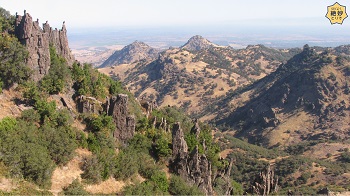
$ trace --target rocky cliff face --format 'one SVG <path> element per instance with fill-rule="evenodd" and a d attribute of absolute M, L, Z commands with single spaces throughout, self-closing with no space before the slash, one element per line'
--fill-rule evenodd
<path fill-rule="evenodd" d="M 142 42 L 136 41 L 131 44 L 126 46 L 121 50 L 116 52 L 111 56 L 100 66 L 101 68 L 106 67 L 108 67 L 121 64 L 129 64 L 137 61 L 144 60 L 150 60 L 155 59 L 158 55 L 159 51 Z"/>
<path fill-rule="evenodd" d="M 108 115 L 113 117 L 113 119 L 116 125 L 116 129 L 113 134 L 115 138 L 124 143 L 129 139 L 130 139 L 134 136 L 136 123 L 135 121 L 135 117 L 131 115 L 128 115 L 128 96 L 124 94 L 120 94 L 116 96 L 109 99 L 106 104 L 106 109 L 105 109 Z"/>
<path fill-rule="evenodd" d="M 15 31 L 15 35 L 19 40 L 27 49 L 29 53 L 28 58 L 26 63 L 34 72 L 32 77 L 34 81 L 37 81 L 47 74 L 50 67 L 50 52 L 49 48 L 50 44 L 54 46 L 57 53 L 66 59 L 69 65 L 73 64 L 74 58 L 70 51 L 68 44 L 67 31 L 64 22 L 61 30 L 52 30 L 48 23 L 43 24 L 43 30 L 39 25 L 39 20 L 33 21 L 31 15 L 25 11 L 23 16 L 17 15 L 16 13 Z"/>
<path fill-rule="evenodd" d="M 185 49 L 191 51 L 199 51 L 201 50 L 210 48 L 215 46 L 217 46 L 206 39 L 199 35 L 197 35 L 192 37 L 191 37 L 186 44 L 181 47 L 183 49 Z"/>

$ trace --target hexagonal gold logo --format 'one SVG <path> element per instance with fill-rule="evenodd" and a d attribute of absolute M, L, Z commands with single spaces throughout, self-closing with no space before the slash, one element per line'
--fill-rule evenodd
<path fill-rule="evenodd" d="M 342 24 L 343 22 L 348 16 L 346 12 L 346 6 L 341 5 L 337 2 L 332 5 L 327 7 L 327 13 L 325 17 L 329 19 L 331 24 Z"/>

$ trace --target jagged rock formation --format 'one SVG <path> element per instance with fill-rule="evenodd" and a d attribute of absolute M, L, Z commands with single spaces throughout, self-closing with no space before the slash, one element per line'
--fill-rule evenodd
<path fill-rule="evenodd" d="M 128 139 L 130 139 L 134 136 L 136 123 L 133 115 L 128 115 L 128 96 L 125 94 L 119 94 L 110 98 L 107 98 L 105 103 L 100 102 L 93 97 L 88 97 L 81 95 L 76 99 L 78 112 L 82 113 L 86 113 L 101 114 L 104 112 L 108 115 L 112 117 L 115 124 L 116 128 L 113 134 L 114 138 L 115 138 L 124 144 Z"/>
<path fill-rule="evenodd" d="M 185 44 L 180 48 L 185 49 L 191 51 L 199 51 L 205 49 L 206 49 L 217 46 L 218 45 L 216 45 L 199 35 L 194 35 L 196 36 L 191 37 L 186 44 Z"/>
<path fill-rule="evenodd" d="M 23 16 L 21 16 L 16 14 L 15 31 L 15 35 L 19 40 L 27 49 L 29 53 L 26 64 L 33 70 L 33 74 L 32 78 L 34 81 L 38 81 L 47 74 L 50 67 L 50 53 L 49 48 L 50 44 L 54 46 L 57 53 L 66 59 L 69 65 L 73 64 L 74 58 L 70 51 L 68 44 L 67 32 L 64 22 L 61 30 L 52 30 L 48 23 L 43 24 L 43 30 L 39 25 L 39 20 L 33 21 L 31 15 L 25 11 Z"/>
<path fill-rule="evenodd" d="M 210 163 L 204 154 L 199 154 L 198 150 L 198 146 L 191 152 L 189 154 L 187 144 L 184 138 L 184 134 L 181 128 L 179 123 L 176 123 L 173 127 L 172 133 L 173 155 L 173 169 L 175 173 L 179 175 L 183 178 L 189 183 L 193 185 L 197 186 L 207 195 L 213 195 L 211 165 Z"/>
<path fill-rule="evenodd" d="M 93 97 L 87 97 L 83 95 L 82 95 L 78 97 L 76 103 L 77 101 L 77 106 L 78 112 L 83 113 L 91 113 L 100 114 L 103 110 L 102 106 L 102 102 L 101 102 L 97 100 Z"/>
<path fill-rule="evenodd" d="M 199 139 L 199 135 L 201 130 L 200 128 L 198 119 L 195 119 L 194 121 L 194 125 L 191 129 L 191 133 L 195 135 L 197 139 L 198 137 Z"/>
<path fill-rule="evenodd" d="M 233 160 L 232 158 L 229 164 L 225 169 L 221 171 L 216 171 L 219 173 L 212 175 L 215 176 L 216 176 L 213 182 L 213 186 L 216 187 L 220 187 L 221 190 L 223 190 L 222 195 L 233 195 L 233 193 L 234 187 L 233 189 L 232 184 L 231 173 L 233 164 Z M 216 183 L 218 182 L 222 181 L 221 180 L 225 183 Z M 216 194 L 220 195 L 219 193 Z"/>
<path fill-rule="evenodd" d="M 125 94 L 119 94 L 119 95 L 112 97 L 108 100 L 107 101 L 105 110 L 109 116 L 112 116 L 114 121 L 116 125 L 116 129 L 113 134 L 115 138 L 124 143 L 129 139 L 130 139 L 134 136 L 135 130 L 135 124 L 136 126 L 135 118 L 133 115 L 129 115 L 128 112 L 128 96 Z"/>
<path fill-rule="evenodd" d="M 257 176 L 253 185 L 252 186 L 253 193 L 258 195 L 262 195 L 264 196 L 269 195 L 273 193 L 277 193 L 279 188 L 278 183 L 278 178 L 274 175 L 274 171 L 270 164 L 263 170 L 265 171 L 260 172 L 259 176 Z"/>
<path fill-rule="evenodd" d="M 153 101 L 141 100 L 140 103 L 143 109 L 144 107 L 146 115 L 147 119 L 148 117 L 152 112 L 154 108 L 155 110 L 158 107 L 155 101 Z"/>
<path fill-rule="evenodd" d="M 102 68 L 104 67 L 108 67 L 121 64 L 129 64 L 137 61 L 149 59 L 155 59 L 158 55 L 159 51 L 158 50 L 153 48 L 142 42 L 136 41 L 131 44 L 124 47 L 122 50 L 114 52 L 114 54 L 109 57 L 100 67 Z"/>

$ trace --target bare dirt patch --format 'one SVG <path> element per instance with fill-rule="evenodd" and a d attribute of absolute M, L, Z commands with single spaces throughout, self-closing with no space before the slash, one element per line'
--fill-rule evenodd
<path fill-rule="evenodd" d="M 4 178 L 0 178 L 0 190 L 5 192 L 9 192 L 12 191 L 12 190 L 17 188 L 16 182 L 15 184 L 11 179 Z"/>

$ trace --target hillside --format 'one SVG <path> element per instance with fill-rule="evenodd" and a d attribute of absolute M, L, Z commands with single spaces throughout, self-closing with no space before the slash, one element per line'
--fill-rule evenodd
<path fill-rule="evenodd" d="M 142 42 L 136 41 L 126 46 L 120 50 L 115 51 L 107 60 L 102 63 L 101 68 L 106 67 L 108 67 L 123 64 L 128 64 L 136 62 L 143 60 L 145 61 L 154 59 L 158 56 L 159 51 L 153 48 Z"/>
<path fill-rule="evenodd" d="M 347 139 L 350 122 L 348 121 L 349 109 L 349 90 L 348 86 L 349 82 L 349 62 L 346 56 L 341 56 L 334 54 L 337 49 L 327 50 L 318 53 L 313 49 L 306 46 L 303 51 L 278 68 L 275 72 L 263 79 L 258 81 L 242 90 L 239 93 L 235 92 L 214 104 L 223 105 L 227 107 L 219 107 L 216 112 L 217 116 L 213 118 L 217 125 L 224 125 L 233 128 L 235 135 L 248 138 L 252 142 L 260 143 L 268 146 L 281 145 L 288 145 L 295 144 L 303 140 L 338 139 Z"/>
<path fill-rule="evenodd" d="M 261 45 L 249 46 L 245 49 L 237 50 L 225 47 L 211 47 L 197 51 L 190 51 L 185 49 L 173 48 L 160 53 L 159 57 L 151 63 L 147 62 L 140 62 L 108 68 L 98 69 L 102 72 L 116 78 L 120 79 L 136 97 L 148 100 L 154 100 L 161 106 L 174 105 L 180 107 L 190 114 L 196 116 L 202 113 L 204 107 L 207 103 L 224 96 L 230 92 L 252 83 L 253 82 L 264 77 L 275 70 L 283 62 L 287 60 L 298 51 L 298 49 L 284 50 L 280 50 L 268 48 Z M 193 42 L 192 37 L 187 44 L 190 43 L 194 46 L 203 47 L 197 42 Z"/>
<path fill-rule="evenodd" d="M 259 45 L 240 50 L 217 46 L 190 52 L 186 49 L 174 48 L 160 53 L 155 60 L 148 59 L 101 69 L 114 77 L 100 73 L 90 64 L 83 64 L 73 59 L 70 53 L 64 23 L 61 30 L 52 30 L 45 22 L 41 28 L 38 21 L 33 21 L 29 13 L 13 16 L 0 7 L 0 195 L 244 195 L 300 195 L 331 194 L 349 191 L 350 159 L 348 133 L 348 121 L 349 101 L 348 97 L 349 55 L 346 45 L 334 49 L 310 48 L 305 46 L 302 52 L 294 56 L 298 49 L 276 50 Z M 307 115 L 319 118 L 314 131 L 287 129 L 286 134 L 298 134 L 294 142 L 271 145 L 266 129 L 287 123 L 307 128 L 309 121 L 303 124 L 298 121 Z M 192 119 L 183 112 L 183 107 L 199 117 L 206 109 L 210 119 L 221 118 L 216 123 L 227 132 L 196 119 Z M 282 118 L 269 106 L 280 107 L 287 115 L 298 113 L 300 119 Z M 241 107 L 231 108 L 226 101 L 236 101 L 237 96 L 241 96 Z M 122 78 L 141 99 L 137 99 L 117 78 Z M 142 47 L 143 43 L 132 43 Z M 245 129 L 234 131 L 236 127 Z M 165 106 L 158 107 L 157 102 Z"/>

